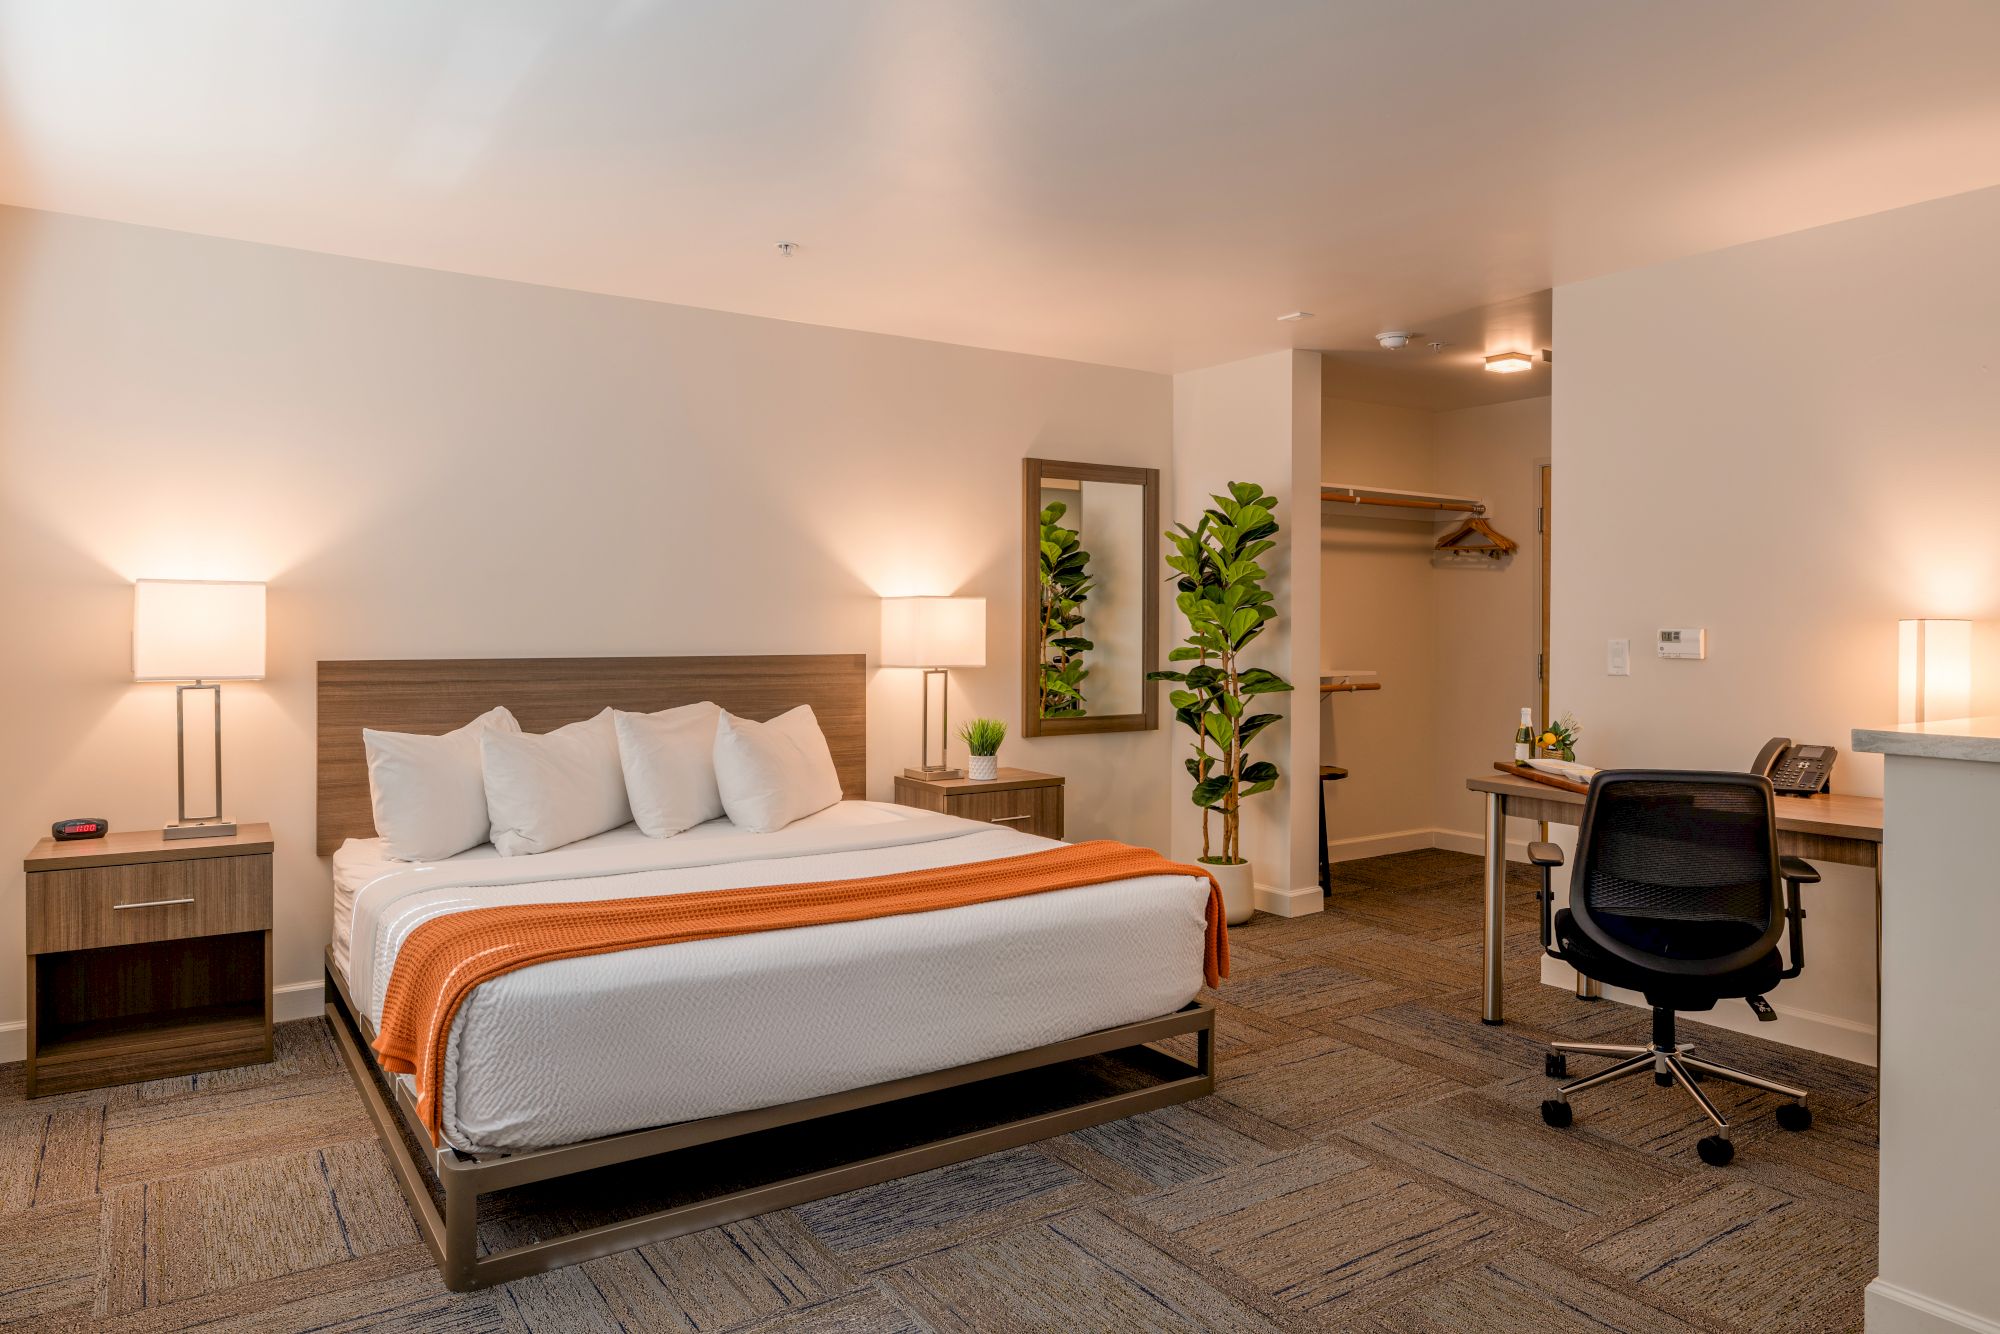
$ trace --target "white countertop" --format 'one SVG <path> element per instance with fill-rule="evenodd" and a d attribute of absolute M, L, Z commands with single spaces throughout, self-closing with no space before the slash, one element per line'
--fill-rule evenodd
<path fill-rule="evenodd" d="M 1855 729 L 1852 734 L 1852 748 L 1856 751 L 1920 757 L 2000 763 L 2000 715 L 1976 718 L 1964 718 L 1873 729 Z"/>

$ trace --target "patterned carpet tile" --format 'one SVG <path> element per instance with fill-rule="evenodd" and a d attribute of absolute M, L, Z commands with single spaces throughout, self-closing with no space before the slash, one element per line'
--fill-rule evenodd
<path fill-rule="evenodd" d="M 1874 1229 L 1872 1222 L 1834 1214 L 1763 1186 L 1728 1180 L 1664 1204 L 1659 1211 L 1583 1251 L 1582 1259 L 1634 1281 L 1642 1292 L 1655 1293 L 1710 1311 L 1726 1312 L 1744 1329 L 1810 1331 L 1860 1328 L 1863 1287 L 1873 1275 Z"/>
<path fill-rule="evenodd" d="M 1268 1297 L 1273 1310 L 1320 1319 L 1344 1314 L 1436 1280 L 1441 1273 L 1497 1247 L 1506 1236 L 1503 1224 L 1477 1209 L 1425 1186 L 1405 1175 L 1371 1166 L 1358 1157 L 1327 1146 L 1318 1146 L 1219 1180 L 1184 1186 L 1131 1202 L 1130 1211 L 1183 1246 L 1232 1271 L 1244 1284 Z"/>
<path fill-rule="evenodd" d="M 1426 851 L 1344 865 L 1327 913 L 1296 919 L 1260 918 L 1233 935 L 1239 969 L 1217 994 L 1219 1095 L 466 1295 L 444 1291 L 323 1020 L 279 1025 L 272 1064 L 26 1101 L 19 1066 L 0 1066 L 0 1323 L 40 1329 L 496 1332 L 670 1330 L 739 1334 L 908 1334 L 976 1330 L 1642 1331 L 1858 1330 L 1862 1287 L 1873 1272 L 1877 1128 L 1874 1071 L 1690 1022 L 1683 1033 L 1706 1056 L 1811 1088 L 1816 1125 L 1803 1135 L 1777 1129 L 1770 1097 L 1711 1082 L 1711 1092 L 1740 1123 L 1736 1164 L 1717 1172 L 1692 1154 L 1706 1124 L 1684 1094 L 1638 1079 L 1577 1095 L 1577 1125 L 1559 1132 L 1540 1123 L 1542 1040 L 1643 1041 L 1645 1013 L 1539 986 L 1533 900 L 1513 888 L 1505 966 L 1510 1024 L 1497 1030 L 1478 1024 L 1480 891 L 1477 858 Z M 560 1194 L 498 1200 L 482 1236 L 517 1241 L 602 1217 L 598 1201 Z"/>
<path fill-rule="evenodd" d="M 1600 1334 L 1609 1329 L 1631 1334 L 1699 1334 L 1703 1327 L 1666 1312 L 1646 1298 L 1544 1258 L 1522 1247 L 1464 1267 L 1373 1313 L 1371 1325 L 1387 1334 L 1498 1334 L 1503 1331 L 1533 1331 L 1537 1334 Z"/>
<path fill-rule="evenodd" d="M 1022 1148 L 872 1186 L 797 1207 L 794 1211 L 811 1234 L 856 1272 L 867 1272 L 983 1234 L 1034 1220 L 1106 1197 L 1104 1189 L 1069 1167 L 1032 1148 Z"/>
<path fill-rule="evenodd" d="M 1287 1128 L 1309 1133 L 1362 1117 L 1380 1109 L 1448 1096 L 1465 1088 L 1466 1084 L 1407 1065 L 1365 1048 L 1317 1035 L 1286 1044 L 1251 1052 L 1228 1064 L 1219 1075 L 1217 1098 Z"/>
<path fill-rule="evenodd" d="M 1039 1146 L 1042 1153 L 1099 1182 L 1120 1195 L 1146 1194 L 1279 1157 L 1285 1152 L 1209 1116 L 1195 1105 L 1179 1105 L 1079 1131 Z"/>
<path fill-rule="evenodd" d="M 997 1330 L 1070 1334 L 1081 1328 L 1097 1331 L 1215 1331 L 1219 1334 L 1269 1334 L 1275 1327 L 1250 1307 L 1217 1290 L 1184 1265 L 1094 1209 L 1084 1209 L 910 1260 L 881 1274 L 885 1283 L 937 1330 L 965 1334 Z"/>
<path fill-rule="evenodd" d="M 1341 1132 L 1345 1140 L 1405 1169 L 1448 1184 L 1490 1206 L 1562 1233 L 1688 1182 L 1689 1174 L 1651 1156 L 1597 1136 L 1548 1128 L 1539 1119 L 1473 1091 L 1424 1106 L 1397 1110 Z"/>

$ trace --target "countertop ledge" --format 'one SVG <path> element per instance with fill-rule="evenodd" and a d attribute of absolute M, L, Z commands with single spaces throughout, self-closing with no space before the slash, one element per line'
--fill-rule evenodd
<path fill-rule="evenodd" d="M 1976 717 L 1872 729 L 1856 728 L 1852 734 L 1852 747 L 1854 751 L 1918 757 L 2000 763 L 2000 716 Z"/>

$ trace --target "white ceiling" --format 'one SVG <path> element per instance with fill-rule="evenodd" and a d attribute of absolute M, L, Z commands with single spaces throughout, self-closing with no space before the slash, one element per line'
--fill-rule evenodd
<path fill-rule="evenodd" d="M 925 0 L 123 0 L 0 0 L 0 200 L 33 207 L 552 285 L 1158 370 L 1188 369 L 1287 345 L 1368 350 L 1373 332 L 1522 297 L 1561 283 L 2000 182 L 2000 5 L 1988 0 Z M 1300 307 L 1318 316 L 1297 325 L 1273 317 Z"/>

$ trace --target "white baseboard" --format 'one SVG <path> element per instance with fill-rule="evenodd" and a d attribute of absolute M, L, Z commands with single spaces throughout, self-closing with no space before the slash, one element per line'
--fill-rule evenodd
<path fill-rule="evenodd" d="M 321 980 L 312 981 L 281 985 L 274 988 L 273 1006 L 275 1023 L 319 1016 L 324 1011 L 324 986 Z M 25 1021 L 0 1022 L 0 1064 L 23 1061 L 25 1057 Z"/>
<path fill-rule="evenodd" d="M 1337 863 L 1430 848 L 1435 846 L 1434 838 L 1436 831 L 1426 828 L 1405 830 L 1381 834 L 1334 840 L 1330 838 L 1328 846 L 1329 860 Z"/>
<path fill-rule="evenodd" d="M 1329 860 L 1338 863 L 1404 852 L 1437 848 L 1483 856 L 1484 839 L 1482 834 L 1435 828 L 1420 828 L 1328 841 Z M 1527 862 L 1526 841 L 1510 841 L 1507 848 L 1509 861 Z"/>
<path fill-rule="evenodd" d="M 1259 884 L 1255 886 L 1255 906 L 1257 911 L 1284 917 L 1305 916 L 1323 911 L 1325 904 L 1323 890 L 1315 883 L 1309 886 L 1287 889 Z"/>
<path fill-rule="evenodd" d="M 1688 1014 L 1689 1020 L 1874 1067 L 1876 1062 L 1876 1031 L 1872 1025 L 1841 1017 L 1786 1006 L 1780 993 L 1774 1003 L 1780 1017 L 1774 1022 L 1759 1021 L 1747 1006 L 1733 1000 L 1720 1001 L 1714 1010 Z M 1541 962 L 1543 983 L 1574 992 L 1576 973 L 1564 963 L 1545 957 Z M 1603 998 L 1642 1009 L 1649 1008 L 1640 994 L 1606 986 Z"/>
<path fill-rule="evenodd" d="M 274 1021 L 279 1023 L 320 1016 L 324 1011 L 324 982 L 320 978 L 311 981 L 280 985 L 274 988 Z"/>
<path fill-rule="evenodd" d="M 1868 1334 L 1962 1334 L 1965 1330 L 1979 1334 L 2000 1334 L 2000 1322 L 1923 1295 L 1876 1277 L 1865 1289 L 1865 1324 Z"/>

